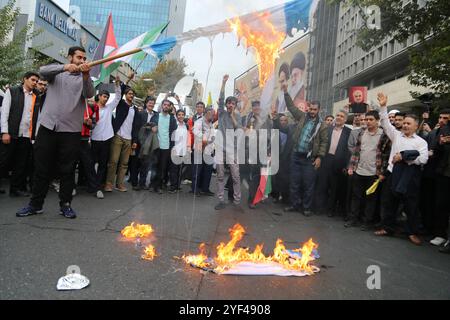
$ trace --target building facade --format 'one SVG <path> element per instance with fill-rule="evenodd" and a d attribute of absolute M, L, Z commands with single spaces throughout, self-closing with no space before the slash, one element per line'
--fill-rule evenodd
<path fill-rule="evenodd" d="M 330 5 L 325 1 L 320 1 L 314 18 L 310 34 L 310 40 L 308 84 L 308 88 L 307 92 L 309 101 L 318 101 L 321 105 L 321 115 L 325 116 L 333 112 L 333 104 L 338 94 L 337 90 L 333 86 L 333 78 L 335 58 L 336 38 L 337 37 L 336 30 L 338 25 L 339 9 L 339 4 Z"/>
<path fill-rule="evenodd" d="M 368 103 L 376 106 L 376 94 L 381 90 L 389 96 L 389 105 L 396 108 L 411 110 L 422 105 L 420 101 L 414 99 L 409 92 L 414 91 L 422 93 L 430 91 L 426 88 L 413 86 L 407 81 L 409 61 L 408 49 L 419 44 L 417 35 L 411 35 L 405 43 L 400 43 L 391 38 L 387 38 L 376 47 L 367 52 L 356 46 L 356 30 L 360 29 L 364 22 L 359 8 L 347 6 L 341 3 L 339 10 L 339 19 L 337 29 L 337 35 L 333 83 L 338 95 L 334 104 L 334 111 L 340 110 L 348 101 L 348 88 L 356 86 L 368 87 L 369 91 Z"/>
<path fill-rule="evenodd" d="M 33 31 L 40 31 L 40 34 L 26 44 L 24 50 L 31 48 L 52 59 L 57 62 L 65 63 L 69 47 L 80 46 L 85 47 L 88 59 L 92 59 L 98 44 L 99 40 L 96 36 L 73 19 L 61 8 L 57 4 L 50 0 L 17 0 L 16 5 L 20 10 L 20 14 L 12 36 L 22 30 L 28 23 L 33 22 Z"/>
<path fill-rule="evenodd" d="M 81 23 L 87 26 L 87 27 L 100 38 L 107 21 L 109 14 L 112 13 L 116 39 L 119 46 L 123 45 L 134 38 L 166 22 L 170 21 L 170 25 L 163 35 L 175 35 L 183 31 L 186 0 L 130 0 L 126 1 L 120 0 L 71 0 L 70 4 L 72 11 L 75 7 L 79 7 L 75 11 L 80 15 Z M 152 57 L 148 57 L 137 72 L 146 72 L 151 70 L 156 64 L 156 60 Z M 173 52 L 171 57 L 177 59 L 180 55 L 180 49 L 178 48 Z"/>

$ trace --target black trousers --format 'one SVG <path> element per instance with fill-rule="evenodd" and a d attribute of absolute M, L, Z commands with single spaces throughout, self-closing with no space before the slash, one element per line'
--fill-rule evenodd
<path fill-rule="evenodd" d="M 383 201 L 385 207 L 382 211 L 382 224 L 384 229 L 389 232 L 394 232 L 395 228 L 397 213 L 400 204 L 403 204 L 403 208 L 407 216 L 406 232 L 410 235 L 417 235 L 419 231 L 420 217 L 418 205 L 419 205 L 419 195 L 420 185 L 410 185 L 408 192 L 404 195 L 397 194 L 392 189 L 392 174 L 389 174 L 387 178 L 385 187 L 389 189 L 385 190 Z M 417 181 L 420 181 L 420 177 L 417 177 Z"/>
<path fill-rule="evenodd" d="M 449 204 L 450 190 L 450 178 L 442 175 L 438 175 L 436 182 L 436 213 L 434 217 L 433 230 L 433 235 L 437 237 L 447 238 L 447 230 L 449 226 L 449 220 L 450 208 Z"/>
<path fill-rule="evenodd" d="M 441 234 L 438 230 L 434 229 L 436 218 L 439 213 L 436 209 L 436 204 L 439 200 L 437 198 L 437 179 L 433 177 L 423 177 L 422 179 L 420 197 L 420 202 L 419 206 L 421 215 L 421 221 L 424 227 L 426 232 L 430 234 L 433 233 L 433 235 L 436 231 Z"/>
<path fill-rule="evenodd" d="M 326 209 L 331 212 L 344 212 L 346 208 L 347 186 L 347 177 L 344 172 L 344 168 L 336 165 L 335 156 L 330 154 L 329 154 L 322 160 L 322 165 L 318 172 L 318 177 L 316 189 L 316 209 L 322 211 Z"/>
<path fill-rule="evenodd" d="M 82 140 L 80 148 L 80 160 L 86 180 L 87 180 L 88 192 L 91 193 L 101 190 L 101 186 L 97 179 L 97 175 L 95 171 L 95 164 L 93 158 L 90 143 L 86 140 Z"/>
<path fill-rule="evenodd" d="M 213 165 L 209 165 L 203 162 L 202 164 L 192 164 L 193 169 L 192 176 L 192 191 L 193 193 L 204 192 L 209 192 L 210 190 L 210 185 L 213 169 Z"/>
<path fill-rule="evenodd" d="M 170 161 L 171 154 L 171 150 L 165 150 L 159 149 L 158 154 L 158 168 L 157 175 L 155 178 L 154 183 L 154 187 L 157 188 L 162 188 L 164 183 L 165 186 L 167 184 L 167 180 L 171 159 Z"/>
<path fill-rule="evenodd" d="M 170 162 L 170 185 L 171 190 L 176 190 L 180 188 L 181 187 L 182 173 L 183 167 L 186 165 L 182 164 L 176 164 L 171 161 Z M 183 158 L 184 157 L 180 157 L 180 162 Z"/>
<path fill-rule="evenodd" d="M 131 186 L 135 187 L 138 185 L 139 179 L 139 175 L 141 163 L 141 161 L 138 156 L 140 152 L 140 148 L 137 148 L 134 153 L 136 154 L 134 156 L 130 156 L 129 163 L 129 171 L 130 175 L 129 182 L 133 185 Z"/>
<path fill-rule="evenodd" d="M 93 161 L 98 164 L 96 175 L 96 180 L 99 185 L 104 185 L 106 181 L 107 171 L 107 167 L 110 154 L 110 149 L 111 139 L 105 141 L 92 141 L 91 149 L 93 157 Z"/>
<path fill-rule="evenodd" d="M 156 174 L 157 169 L 158 171 L 158 166 L 152 161 L 151 157 L 146 158 L 140 159 L 141 164 L 139 170 L 139 185 L 142 189 L 146 186 L 146 182 L 149 171 L 152 171 L 150 182 L 150 187 L 153 183 L 154 178 L 155 180 Z"/>
<path fill-rule="evenodd" d="M 241 180 L 244 179 L 246 180 L 249 186 L 249 190 L 248 199 L 249 204 L 253 203 L 255 197 L 260 183 L 261 177 L 261 166 L 258 164 L 246 164 L 242 166 L 241 167 Z"/>
<path fill-rule="evenodd" d="M 59 170 L 60 184 L 60 190 L 59 194 L 60 202 L 60 206 L 72 202 L 72 194 L 74 187 L 74 166 L 79 156 L 81 143 L 81 133 L 72 133 L 56 132 L 41 126 L 38 133 L 34 146 L 35 164 L 35 168 L 33 180 L 33 192 L 30 203 L 31 206 L 38 209 L 42 208 L 49 188 L 50 179 L 54 177 L 56 168 Z"/>
<path fill-rule="evenodd" d="M 6 177 L 10 167 L 12 170 L 12 174 L 10 184 L 10 192 L 14 192 L 26 189 L 26 181 L 28 169 L 29 159 L 32 149 L 32 145 L 29 138 L 18 138 L 12 139 L 10 144 L 6 145 L 0 142 L 0 177 Z"/>
<path fill-rule="evenodd" d="M 364 223 L 368 224 L 373 223 L 375 212 L 376 206 L 377 194 L 378 190 L 374 194 L 367 196 L 366 192 L 373 184 L 378 178 L 377 176 L 362 176 L 355 173 L 352 178 L 352 198 L 350 218 L 353 222 L 354 221 L 358 220 L 361 207 L 364 203 L 364 211 L 362 219 Z"/>

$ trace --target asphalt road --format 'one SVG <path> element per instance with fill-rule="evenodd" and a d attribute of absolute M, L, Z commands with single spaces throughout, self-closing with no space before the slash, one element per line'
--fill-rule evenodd
<path fill-rule="evenodd" d="M 159 195 L 148 192 L 109 193 L 103 201 L 81 192 L 72 202 L 79 215 L 76 220 L 68 220 L 58 215 L 58 202 L 56 193 L 50 191 L 45 207 L 45 214 L 21 219 L 15 217 L 15 210 L 26 205 L 27 199 L 12 199 L 5 195 L 0 195 L 0 299 L 238 299 L 450 299 L 450 256 L 438 253 L 437 249 L 428 244 L 418 247 L 401 238 L 378 238 L 367 232 L 344 228 L 341 220 L 324 216 L 305 217 L 297 213 L 282 213 L 282 208 L 271 203 L 263 204 L 256 210 L 249 210 L 245 204 L 239 208 L 229 207 L 220 213 L 213 210 L 216 199 L 204 197 L 194 199 L 185 186 L 185 191 L 177 195 Z M 218 242 L 229 240 L 228 229 L 239 221 L 248 231 L 240 245 L 253 248 L 256 244 L 264 243 L 266 253 L 270 253 L 279 237 L 288 247 L 295 248 L 312 237 L 319 245 L 321 257 L 316 263 L 323 270 L 315 276 L 300 278 L 222 276 L 201 272 L 173 258 L 184 253 L 197 253 L 198 244 L 205 242 L 209 253 L 214 253 Z M 153 262 L 141 260 L 142 249 L 121 239 L 120 230 L 133 221 L 152 224 L 156 232 L 152 242 L 159 255 Z M 56 290 L 57 281 L 71 264 L 79 266 L 82 274 L 90 279 L 90 287 L 79 291 L 61 292 Z M 381 290 L 367 289 L 368 268 L 372 265 L 380 266 L 381 274 Z"/>

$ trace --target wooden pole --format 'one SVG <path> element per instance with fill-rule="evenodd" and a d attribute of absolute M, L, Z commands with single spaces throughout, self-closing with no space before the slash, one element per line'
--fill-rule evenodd
<path fill-rule="evenodd" d="M 134 54 L 141 52 L 143 50 L 140 48 L 135 48 L 137 49 L 130 50 L 114 56 L 109 57 L 99 60 L 91 62 L 88 64 L 91 68 L 97 65 L 103 64 L 120 58 Z"/>

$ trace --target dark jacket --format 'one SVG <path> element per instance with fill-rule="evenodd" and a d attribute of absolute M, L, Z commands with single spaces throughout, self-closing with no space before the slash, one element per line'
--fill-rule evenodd
<path fill-rule="evenodd" d="M 123 98 L 119 103 L 117 107 L 115 116 L 112 121 L 114 133 L 117 134 L 121 127 L 125 121 L 128 115 L 130 107 Z M 133 106 L 135 112 L 132 127 L 132 143 L 138 143 L 138 138 L 141 120 L 140 121 L 139 111 L 137 107 Z M 127 87 L 122 83 L 122 97 Z"/>
<path fill-rule="evenodd" d="M 46 93 L 42 95 L 41 95 L 37 93 L 37 96 L 32 113 L 31 133 L 31 140 L 36 140 L 36 136 L 38 119 L 39 115 L 42 111 L 46 96 Z"/>
<path fill-rule="evenodd" d="M 23 90 L 24 90 L 22 85 L 10 88 L 11 99 L 11 103 L 9 116 L 8 121 L 8 131 L 9 135 L 13 138 L 18 138 L 20 125 L 22 118 L 24 108 L 25 96 Z M 37 97 L 33 92 L 33 100 Z M 30 107 L 33 111 L 34 104 Z"/>
<path fill-rule="evenodd" d="M 341 168 L 347 168 L 350 158 L 351 154 L 348 148 L 348 141 L 350 134 L 352 130 L 348 127 L 344 126 L 339 140 L 334 158 L 334 166 Z M 335 127 L 328 127 L 328 133 L 327 154 L 329 151 L 331 146 L 332 134 Z"/>
<path fill-rule="evenodd" d="M 295 147 L 299 140 L 302 131 L 306 123 L 307 115 L 303 112 L 297 108 L 295 106 L 289 94 L 285 92 L 285 99 L 286 105 L 289 111 L 297 122 L 297 124 L 291 140 L 287 147 L 292 151 Z M 312 146 L 311 159 L 322 158 L 326 155 L 328 143 L 328 127 L 326 123 L 322 122 L 318 131 L 312 141 Z"/>
<path fill-rule="evenodd" d="M 436 146 L 436 150 L 434 150 L 437 158 L 436 173 L 443 176 L 450 177 L 450 144 L 448 143 L 444 145 L 440 145 L 439 143 L 440 137 Z M 440 129 L 439 136 L 449 136 L 450 134 L 450 124 L 448 124 L 448 125 Z"/>
<path fill-rule="evenodd" d="M 146 124 L 147 124 L 148 113 L 147 110 L 144 110 L 139 113 L 140 121 L 140 128 L 141 128 Z M 154 114 L 150 121 L 150 123 L 158 124 L 159 117 L 159 113 L 155 111 L 154 110 Z"/>
<path fill-rule="evenodd" d="M 420 153 L 416 150 L 409 150 L 401 152 L 403 161 L 395 164 L 393 169 L 392 178 L 392 183 L 391 187 L 393 192 L 400 195 L 405 195 L 409 197 L 417 196 L 420 190 L 421 172 L 421 167 L 417 165 L 408 165 L 406 161 L 413 161 L 419 157 Z"/>
<path fill-rule="evenodd" d="M 286 127 L 282 128 L 280 122 L 279 118 L 275 118 L 273 121 L 273 128 L 278 130 L 283 133 L 287 135 L 287 139 L 285 145 L 281 147 L 281 140 L 280 143 L 280 163 L 289 160 L 291 156 L 292 150 L 293 149 L 288 147 L 293 144 L 292 139 L 294 133 L 296 129 L 296 124 L 290 124 Z"/>
<path fill-rule="evenodd" d="M 172 114 L 170 114 L 169 127 L 169 133 L 170 149 L 172 149 L 174 147 L 175 143 L 172 139 L 173 132 L 178 128 L 176 117 Z M 159 120 L 161 116 L 161 114 L 159 114 L 158 117 L 158 121 L 157 125 L 159 125 Z"/>

